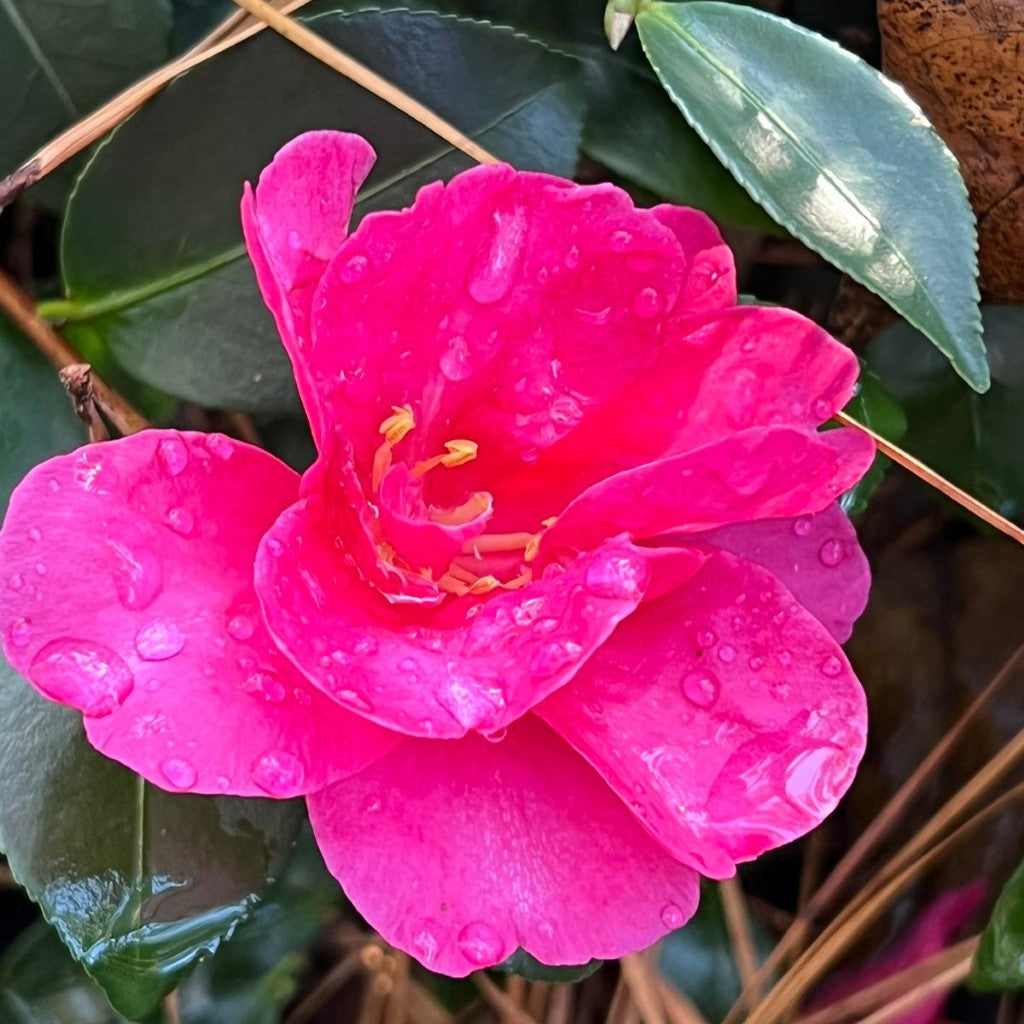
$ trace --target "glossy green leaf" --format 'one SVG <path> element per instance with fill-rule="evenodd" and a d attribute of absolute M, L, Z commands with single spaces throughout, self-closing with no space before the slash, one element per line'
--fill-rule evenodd
<path fill-rule="evenodd" d="M 238 205 L 243 181 L 255 179 L 280 145 L 305 129 L 334 127 L 364 134 L 380 157 L 355 214 L 406 205 L 420 185 L 463 169 L 471 162 L 418 124 L 268 31 L 177 79 L 108 139 L 88 166 L 71 197 L 62 242 L 62 268 L 69 301 L 48 306 L 48 314 L 68 317 L 67 331 L 72 340 L 83 322 L 102 332 L 116 358 L 137 377 L 174 394 L 208 405 L 270 412 L 294 405 L 293 377 L 242 250 Z M 496 153 L 519 165 L 568 175 L 576 164 L 584 100 L 578 62 L 508 30 L 430 13 L 379 11 L 353 14 L 325 13 L 307 19 L 313 29 L 426 103 Z"/>
<path fill-rule="evenodd" d="M 973 987 L 988 991 L 996 991 L 1024 987 L 1024 862 L 1022 862 L 1004 887 L 993 909 L 992 916 L 983 934 L 976 954 L 970 982 Z"/>
<path fill-rule="evenodd" d="M 664 977 L 692 1001 L 711 1024 L 721 1021 L 739 996 L 741 985 L 718 888 L 715 883 L 703 881 L 701 885 L 701 900 L 696 914 L 681 928 L 669 934 L 660 945 L 659 968 Z M 751 920 L 756 953 L 763 959 L 773 949 L 774 941 L 763 925 L 756 919 Z"/>
<path fill-rule="evenodd" d="M 116 1008 L 130 1018 L 145 1015 L 203 957 L 212 953 L 252 911 L 268 881 L 280 870 L 303 814 L 299 802 L 198 797 L 162 792 L 93 750 L 85 740 L 79 714 L 46 701 L 4 663 L 0 665 L 0 845 L 14 874 L 59 933 L 71 953 L 101 985 Z"/>
<path fill-rule="evenodd" d="M 985 395 L 977 395 L 966 387 L 920 333 L 902 322 L 885 330 L 867 349 L 867 364 L 906 411 L 908 427 L 902 446 L 956 484 L 1011 519 L 1024 520 L 1024 462 L 1020 455 L 1020 442 L 1024 429 L 1024 306 L 981 306 L 992 370 L 992 386 Z"/>
<path fill-rule="evenodd" d="M 595 973 L 605 961 L 593 959 L 584 964 L 569 966 L 553 966 L 542 963 L 522 948 L 518 949 L 494 968 L 506 973 L 519 975 L 529 980 L 557 983 L 570 983 L 580 981 Z"/>
<path fill-rule="evenodd" d="M 52 455 L 71 450 L 86 442 L 86 430 L 76 416 L 53 368 L 7 320 L 0 314 L 0 379 L 4 386 L 4 399 L 0 404 L 0 518 L 5 511 L 10 492 L 30 468 Z"/>
<path fill-rule="evenodd" d="M 636 21 L 647 56 L 671 98 L 743 186 L 782 225 L 845 272 L 885 298 L 906 319 L 923 331 L 975 390 L 984 391 L 990 382 L 977 307 L 975 224 L 955 159 L 902 88 L 835 44 L 788 21 L 744 6 L 698 0 L 680 4 L 651 2 Z"/>

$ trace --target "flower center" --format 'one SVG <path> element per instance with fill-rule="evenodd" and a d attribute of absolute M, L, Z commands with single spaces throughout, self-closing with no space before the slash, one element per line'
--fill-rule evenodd
<path fill-rule="evenodd" d="M 529 564 L 536 556 L 543 529 L 537 532 L 482 533 L 463 543 L 461 550 L 435 579 L 432 570 L 407 565 L 399 552 L 384 538 L 377 546 L 384 559 L 396 567 L 431 579 L 441 591 L 457 596 L 485 594 L 497 589 L 515 590 L 525 586 L 534 578 Z M 382 481 L 392 465 L 394 449 L 416 426 L 413 408 L 409 404 L 392 407 L 392 414 L 380 422 L 379 433 L 383 439 L 374 456 L 371 477 L 373 494 L 379 495 Z M 438 467 L 457 468 L 474 460 L 478 453 L 478 444 L 471 439 L 457 438 L 444 442 L 444 452 L 416 463 L 411 470 L 412 477 L 419 480 Z M 490 509 L 490 494 L 476 492 L 455 508 L 427 508 L 426 519 L 443 526 L 458 527 L 468 525 Z M 554 523 L 555 518 L 543 520 L 542 526 L 545 530 Z"/>

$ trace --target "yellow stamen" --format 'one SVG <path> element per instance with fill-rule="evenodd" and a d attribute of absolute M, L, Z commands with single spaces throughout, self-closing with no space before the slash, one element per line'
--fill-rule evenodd
<path fill-rule="evenodd" d="M 497 578 L 492 575 L 488 575 L 478 578 L 469 586 L 468 593 L 475 595 L 485 594 L 495 589 L 502 587 L 503 585 Z"/>
<path fill-rule="evenodd" d="M 438 579 L 437 584 L 442 591 L 458 596 L 463 596 L 469 593 L 469 587 L 464 583 L 458 580 L 449 573 L 445 573 Z"/>
<path fill-rule="evenodd" d="M 526 532 L 503 534 L 483 534 L 464 544 L 462 550 L 462 554 L 471 554 L 478 558 L 481 554 L 489 553 L 508 552 L 521 550 L 530 542 L 534 535 Z"/>
<path fill-rule="evenodd" d="M 462 504 L 454 508 L 444 509 L 431 508 L 428 513 L 430 520 L 444 525 L 453 526 L 463 525 L 472 521 L 488 511 L 491 507 L 492 499 L 490 494 L 486 492 L 475 492 Z"/>
<path fill-rule="evenodd" d="M 530 537 L 529 541 L 525 544 L 524 559 L 527 562 L 534 560 L 538 554 L 539 548 L 544 532 L 552 527 L 557 521 L 558 516 L 553 516 L 542 520 L 543 529 Z"/>
<path fill-rule="evenodd" d="M 401 406 L 392 406 L 393 414 L 382 421 L 379 428 L 379 433 L 384 436 L 387 443 L 394 445 L 401 441 L 415 426 L 414 412 L 409 404 Z"/>
<path fill-rule="evenodd" d="M 466 464 L 477 457 L 478 447 L 476 442 L 465 439 L 454 439 L 443 443 L 447 453 L 417 463 L 414 468 L 413 475 L 420 478 L 438 465 L 442 465 L 448 468 L 454 468 Z"/>
<path fill-rule="evenodd" d="M 375 453 L 372 466 L 371 479 L 372 489 L 375 494 L 378 490 L 383 477 L 392 464 L 392 452 L 393 444 L 386 439 L 379 447 Z"/>

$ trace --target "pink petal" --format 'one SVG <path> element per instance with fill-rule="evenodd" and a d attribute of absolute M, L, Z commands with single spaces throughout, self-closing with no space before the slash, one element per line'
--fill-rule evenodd
<path fill-rule="evenodd" d="M 865 746 L 866 699 L 839 646 L 776 579 L 760 567 L 721 551 L 714 553 L 695 577 L 670 595 L 642 607 L 624 623 L 570 683 L 535 710 L 597 769 L 675 857 L 711 877 L 731 877 L 735 865 L 805 834 L 831 812 L 851 782 Z"/>
<path fill-rule="evenodd" d="M 677 315 L 692 316 L 711 310 L 728 308 L 735 305 L 737 298 L 735 265 L 732 253 L 715 225 L 703 212 L 690 208 L 663 204 L 651 208 L 650 212 L 676 235 L 683 249 L 687 263 L 687 277 L 673 312 Z"/>
<path fill-rule="evenodd" d="M 493 480 L 505 474 L 507 464 L 529 461 L 576 426 L 588 408 L 607 400 L 656 357 L 662 315 L 674 305 L 684 273 L 684 260 L 675 236 L 647 211 L 636 210 L 626 193 L 611 186 L 583 186 L 502 166 L 488 166 L 461 173 L 446 186 L 436 183 L 422 190 L 409 210 L 368 215 L 332 262 L 317 293 L 311 360 L 336 423 L 353 441 L 365 476 L 378 442 L 377 427 L 394 406 L 410 403 L 416 413 L 417 429 L 405 442 L 409 461 L 432 457 L 446 439 L 466 436 L 480 443 L 476 475 Z"/>
<path fill-rule="evenodd" d="M 795 518 L 764 520 L 727 526 L 705 533 L 686 536 L 685 542 L 718 547 L 764 567 L 787 586 L 799 603 L 816 617 L 840 643 L 845 642 L 852 633 L 853 624 L 866 607 L 870 582 L 870 568 L 858 542 L 855 530 L 837 502 L 817 514 Z"/>
<path fill-rule="evenodd" d="M 583 550 L 609 536 L 626 533 L 643 538 L 678 532 L 693 533 L 733 523 L 810 514 L 824 509 L 865 474 L 875 454 L 872 440 L 854 429 L 816 433 L 784 427 L 743 430 L 702 448 L 617 474 L 594 485 L 573 501 L 543 537 L 542 550 L 549 553 L 563 547 Z"/>
<path fill-rule="evenodd" d="M 283 651 L 313 683 L 344 706 L 400 732 L 418 736 L 459 737 L 472 728 L 487 733 L 503 728 L 571 677 L 580 665 L 642 600 L 648 574 L 645 555 L 623 540 L 612 540 L 572 562 L 567 568 L 552 565 L 544 577 L 520 589 L 452 600 L 435 610 L 415 605 L 390 604 L 367 586 L 330 533 L 319 528 L 315 509 L 301 501 L 281 515 L 261 544 L 256 563 L 256 582 L 268 627 Z"/>
<path fill-rule="evenodd" d="M 411 741 L 356 776 L 308 798 L 311 821 L 324 858 L 357 909 L 384 938 L 435 971 L 458 977 L 499 962 L 520 946 L 547 965 L 582 964 L 593 958 L 614 958 L 649 945 L 687 920 L 697 907 L 698 887 L 696 873 L 672 860 L 639 826 L 597 775 L 544 725 L 527 715 L 497 743 L 472 736 L 453 742 Z"/>
<path fill-rule="evenodd" d="M 276 321 L 282 339 L 295 367 L 299 390 L 318 442 L 327 428 L 321 421 L 321 412 L 303 349 L 308 347 L 312 296 L 331 257 L 339 250 L 346 236 L 356 193 L 376 159 L 370 144 L 357 135 L 332 131 L 312 131 L 299 136 L 284 146 L 261 174 L 255 191 L 246 183 L 241 206 L 244 235 L 262 294 Z"/>
<path fill-rule="evenodd" d="M 321 696 L 279 653 L 263 627 L 251 581 L 257 541 L 297 490 L 297 475 L 265 452 L 219 435 L 147 431 L 122 440 L 89 446 L 36 467 L 14 492 L 0 539 L 0 558 L 8 583 L 0 591 L 0 619 L 7 657 L 45 696 L 82 711 L 92 745 L 162 787 L 206 793 L 289 796 L 315 789 L 361 768 L 399 740 Z"/>
<path fill-rule="evenodd" d="M 985 884 L 979 881 L 945 893 L 931 903 L 911 925 L 907 933 L 895 947 L 861 968 L 838 972 L 827 981 L 809 1002 L 808 1009 L 821 1009 L 927 959 L 950 946 L 960 929 L 984 901 L 986 894 Z M 948 997 L 948 992 L 941 992 L 893 1019 L 894 1024 L 930 1024 L 939 1019 Z"/>
<path fill-rule="evenodd" d="M 543 454 L 538 462 L 510 478 L 504 490 L 509 496 L 497 508 L 496 525 L 542 519 L 555 514 L 583 490 L 609 475 L 727 438 L 741 429 L 784 425 L 812 430 L 828 420 L 852 397 L 859 368 L 853 353 L 808 319 L 788 310 L 757 307 L 734 308 L 695 318 L 680 299 L 676 319 L 665 324 L 660 352 L 652 367 L 633 380 L 614 400 L 588 414 L 579 427 Z"/>

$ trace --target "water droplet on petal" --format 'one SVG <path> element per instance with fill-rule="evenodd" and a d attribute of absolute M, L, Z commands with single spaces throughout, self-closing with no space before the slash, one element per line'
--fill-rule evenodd
<path fill-rule="evenodd" d="M 503 741 L 506 737 L 508 732 L 508 728 L 501 728 L 484 734 L 484 738 L 489 742 L 497 744 Z"/>
<path fill-rule="evenodd" d="M 271 795 L 282 797 L 297 795 L 301 789 L 305 775 L 304 765 L 294 754 L 281 750 L 275 750 L 262 755 L 253 767 L 253 779 L 256 785 Z"/>
<path fill-rule="evenodd" d="M 798 536 L 808 536 L 812 526 L 810 519 L 806 517 L 802 517 L 794 521 L 793 526 L 793 532 Z"/>
<path fill-rule="evenodd" d="M 833 407 L 830 402 L 824 399 L 817 399 L 813 405 L 813 410 L 815 417 L 819 420 L 825 420 L 831 416 Z"/>
<path fill-rule="evenodd" d="M 660 916 L 663 924 L 668 928 L 673 930 L 682 926 L 686 919 L 685 915 L 679 906 L 672 902 L 670 902 L 662 908 Z"/>
<path fill-rule="evenodd" d="M 634 301 L 634 309 L 637 315 L 643 318 L 652 318 L 660 314 L 663 308 L 663 301 L 659 292 L 651 287 L 645 287 L 638 292 Z"/>
<path fill-rule="evenodd" d="M 135 638 L 135 647 L 140 657 L 149 661 L 164 661 L 176 655 L 183 649 L 185 639 L 176 624 L 155 620 L 139 630 Z"/>
<path fill-rule="evenodd" d="M 210 433 L 205 436 L 205 443 L 208 450 L 217 457 L 223 461 L 228 461 L 234 453 L 234 444 L 226 435 L 219 433 Z"/>
<path fill-rule="evenodd" d="M 788 666 L 793 662 L 793 657 L 790 651 L 783 649 L 778 654 L 778 661 L 784 666 Z"/>
<path fill-rule="evenodd" d="M 31 628 L 30 621 L 24 617 L 20 617 L 13 620 L 10 625 L 8 631 L 8 636 L 11 644 L 17 647 L 24 647 L 30 642 L 31 636 Z"/>
<path fill-rule="evenodd" d="M 712 647 L 717 642 L 717 636 L 713 630 L 702 630 L 697 633 L 696 639 L 699 646 L 705 649 Z"/>
<path fill-rule="evenodd" d="M 840 659 L 833 654 L 823 661 L 819 667 L 823 675 L 830 678 L 836 678 L 843 672 L 843 665 Z"/>
<path fill-rule="evenodd" d="M 55 494 L 59 493 L 61 489 L 61 482 L 55 478 L 50 478 L 48 481 L 48 487 L 51 493 Z"/>
<path fill-rule="evenodd" d="M 703 709 L 708 709 L 716 703 L 720 690 L 720 683 L 713 674 L 704 670 L 694 670 L 687 673 L 683 678 L 681 687 L 684 697 L 697 707 Z"/>
<path fill-rule="evenodd" d="M 27 532 L 28 539 L 33 542 L 39 542 L 42 538 L 41 530 L 35 527 L 31 527 Z"/>
<path fill-rule="evenodd" d="M 633 237 L 630 232 L 623 230 L 617 230 L 609 236 L 609 245 L 612 251 L 622 252 L 631 244 Z"/>
<path fill-rule="evenodd" d="M 194 516 L 187 508 L 181 507 L 173 507 L 167 512 L 166 519 L 167 523 L 170 528 L 181 536 L 189 536 L 193 532 L 194 526 Z"/>
<path fill-rule="evenodd" d="M 412 944 L 422 962 L 426 964 L 433 962 L 436 957 L 440 943 L 438 935 L 441 931 L 441 926 L 437 921 L 428 918 L 421 922 L 419 926 L 412 932 Z"/>
<path fill-rule="evenodd" d="M 37 562 L 34 566 L 34 571 L 37 575 L 41 576 L 45 576 L 48 570 L 45 564 L 41 562 Z"/>
<path fill-rule="evenodd" d="M 441 371 L 448 380 L 455 382 L 465 380 L 471 375 L 473 370 L 468 345 L 465 338 L 461 336 L 456 336 L 450 339 L 446 351 L 441 355 L 439 363 Z"/>
<path fill-rule="evenodd" d="M 80 454 L 75 461 L 73 472 L 74 479 L 82 489 L 88 492 L 103 493 L 109 493 L 117 485 L 119 478 L 116 470 L 103 462 L 100 456 L 96 454 L 93 449 Z"/>
<path fill-rule="evenodd" d="M 620 556 L 596 560 L 587 570 L 584 580 L 585 587 L 595 596 L 615 600 L 631 601 L 639 597 L 646 583 L 647 577 L 647 569 L 643 562 Z"/>
<path fill-rule="evenodd" d="M 348 284 L 353 284 L 359 282 L 366 274 L 368 267 L 368 261 L 365 255 L 355 255 L 344 264 L 339 271 L 339 275 L 343 283 Z"/>
<path fill-rule="evenodd" d="M 189 456 L 187 447 L 182 439 L 176 436 L 172 436 L 162 439 L 159 443 L 157 449 L 157 456 L 167 473 L 172 476 L 177 476 L 186 468 Z"/>
<path fill-rule="evenodd" d="M 17 572 L 8 578 L 7 584 L 10 589 L 17 591 L 23 588 L 24 584 L 24 579 L 22 575 Z"/>
<path fill-rule="evenodd" d="M 572 315 L 579 322 L 589 326 L 602 326 L 609 322 L 611 315 L 611 307 L 607 306 L 599 309 L 593 310 L 581 308 L 575 308 Z"/>
<path fill-rule="evenodd" d="M 819 559 L 822 564 L 827 567 L 836 567 L 844 560 L 844 552 L 842 542 L 835 538 L 832 538 L 825 541 L 819 550 Z"/>
<path fill-rule="evenodd" d="M 496 210 L 493 215 L 494 231 L 489 241 L 478 254 L 470 271 L 467 283 L 468 290 L 472 298 L 479 303 L 488 304 L 498 301 L 508 292 L 516 275 L 527 232 L 527 220 L 525 212 L 520 206 L 509 210 Z"/>
<path fill-rule="evenodd" d="M 156 553 L 142 543 L 130 544 L 121 539 L 107 538 L 107 545 L 113 556 L 114 564 L 112 575 L 118 597 L 124 607 L 130 610 L 143 610 L 151 604 L 162 590 L 163 583 L 162 564 Z"/>
<path fill-rule="evenodd" d="M 578 659 L 582 652 L 582 647 L 577 643 L 570 641 L 552 641 L 542 646 L 534 652 L 530 665 L 530 671 L 534 676 L 546 678 L 556 674 Z"/>
<path fill-rule="evenodd" d="M 730 663 L 735 659 L 736 653 L 735 648 L 730 645 L 724 644 L 718 649 L 718 656 L 719 660 L 726 664 Z"/>
<path fill-rule="evenodd" d="M 249 675 L 243 685 L 245 692 L 268 703 L 280 703 L 285 699 L 287 692 L 286 688 L 274 674 L 266 671 L 257 671 Z"/>
<path fill-rule="evenodd" d="M 765 664 L 765 660 L 763 657 L 754 655 L 750 657 L 748 661 L 749 667 L 756 672 L 761 670 Z"/>
<path fill-rule="evenodd" d="M 100 717 L 110 714 L 127 698 L 134 686 L 134 678 L 128 666 L 115 651 L 105 645 L 71 638 L 60 638 L 45 645 L 36 655 L 27 674 L 43 693 L 61 703 L 79 708 L 85 716 Z"/>
<path fill-rule="evenodd" d="M 186 760 L 178 758 L 170 758 L 160 764 L 161 773 L 170 785 L 178 790 L 188 790 L 195 786 L 198 780 L 198 775 L 195 766 Z"/>
<path fill-rule="evenodd" d="M 251 638 L 255 630 L 255 626 L 252 620 L 249 616 L 242 614 L 238 614 L 229 619 L 227 625 L 227 631 L 234 639 L 242 641 Z"/>
<path fill-rule="evenodd" d="M 485 921 L 474 921 L 464 927 L 458 934 L 458 947 L 463 956 L 471 963 L 477 966 L 488 966 L 498 962 L 504 958 L 505 950 L 505 943 L 498 931 Z"/>

